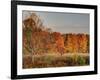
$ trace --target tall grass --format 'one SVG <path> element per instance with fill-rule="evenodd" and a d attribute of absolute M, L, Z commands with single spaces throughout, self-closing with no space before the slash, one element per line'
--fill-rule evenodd
<path fill-rule="evenodd" d="M 30 58 L 31 58 L 30 56 L 29 61 L 27 57 L 24 57 L 23 60 L 23 65 L 24 63 L 23 68 L 38 68 L 53 67 L 63 67 L 67 66 L 65 67 L 70 66 L 82 66 L 89 65 L 89 56 L 77 55 L 69 55 L 65 54 L 67 55 L 41 55 L 43 56 L 39 55 L 36 55 L 32 57 L 33 59 L 33 60 L 32 62 Z"/>

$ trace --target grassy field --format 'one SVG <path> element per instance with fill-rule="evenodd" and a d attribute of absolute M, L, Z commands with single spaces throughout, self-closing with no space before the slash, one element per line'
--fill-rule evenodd
<path fill-rule="evenodd" d="M 83 53 L 73 54 L 70 53 L 68 54 L 69 53 L 61 55 L 59 54 L 51 54 L 37 55 L 32 55 L 34 56 L 28 55 L 24 55 L 23 58 L 23 68 L 26 68 L 24 69 L 29 68 L 38 68 L 53 67 L 62 67 L 67 66 L 65 67 L 70 66 L 82 66 L 89 65 L 89 55 L 90 54 L 86 53 L 81 54 Z"/>

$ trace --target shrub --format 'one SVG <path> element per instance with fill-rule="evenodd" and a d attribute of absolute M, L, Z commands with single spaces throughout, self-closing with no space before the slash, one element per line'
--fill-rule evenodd
<path fill-rule="evenodd" d="M 86 63 L 85 58 L 80 56 L 79 57 L 78 55 L 77 60 L 78 65 L 85 65 Z"/>

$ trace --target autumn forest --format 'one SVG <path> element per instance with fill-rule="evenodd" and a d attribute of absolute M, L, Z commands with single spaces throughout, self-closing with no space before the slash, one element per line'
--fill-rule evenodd
<path fill-rule="evenodd" d="M 51 28 L 46 27 L 43 23 L 40 17 L 34 12 L 32 12 L 30 16 L 28 18 L 24 19 L 22 23 L 24 24 L 22 25 L 23 31 L 23 67 L 24 69 L 29 68 L 39 68 L 52 67 L 56 67 L 73 66 L 80 66 L 89 65 L 89 34 L 81 33 L 63 33 L 55 31 Z"/>

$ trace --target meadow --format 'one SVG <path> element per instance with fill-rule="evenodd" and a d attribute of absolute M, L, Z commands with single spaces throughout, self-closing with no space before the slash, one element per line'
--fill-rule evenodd
<path fill-rule="evenodd" d="M 76 53 L 74 54 L 69 53 L 61 55 L 59 54 L 52 54 L 38 55 L 32 55 L 34 56 L 27 55 L 23 57 L 23 62 L 24 60 L 23 67 L 24 68 L 44 68 L 47 67 L 45 68 L 50 67 L 63 67 L 67 66 L 65 67 L 72 66 L 84 66 L 89 65 L 89 54 L 88 53 L 84 54 L 83 53 L 79 54 L 78 52 L 78 54 Z"/>

